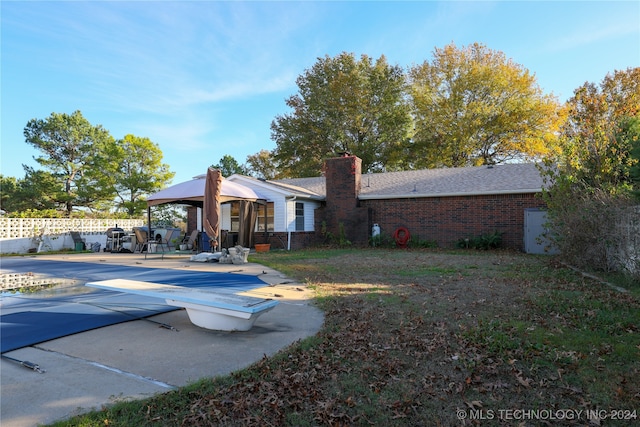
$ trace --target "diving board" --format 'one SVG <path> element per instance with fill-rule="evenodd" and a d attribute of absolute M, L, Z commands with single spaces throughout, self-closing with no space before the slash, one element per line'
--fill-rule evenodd
<path fill-rule="evenodd" d="M 85 286 L 113 291 L 164 299 L 167 305 L 185 308 L 192 323 L 206 329 L 228 331 L 246 331 L 250 329 L 260 315 L 270 310 L 277 305 L 278 301 L 231 294 L 222 293 L 209 289 L 195 288 L 121 279 L 111 279 L 102 281 L 88 282 Z"/>

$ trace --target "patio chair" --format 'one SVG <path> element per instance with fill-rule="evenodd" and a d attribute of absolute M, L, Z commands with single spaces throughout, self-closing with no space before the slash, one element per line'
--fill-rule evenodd
<path fill-rule="evenodd" d="M 194 229 L 188 238 L 185 234 L 185 243 L 190 246 L 194 251 L 197 247 L 199 231 L 196 228 L 195 231 Z"/>
<path fill-rule="evenodd" d="M 142 229 L 138 227 L 134 227 L 133 229 L 136 240 L 136 244 L 134 248 L 134 253 L 141 253 L 147 251 L 148 239 L 148 235 L 147 231 Z"/>
<path fill-rule="evenodd" d="M 179 234 L 179 230 L 175 229 L 167 229 L 167 231 L 164 238 L 162 238 L 158 240 L 156 240 L 158 247 L 160 247 L 163 251 L 164 253 L 164 249 L 165 247 L 168 252 L 170 249 L 170 245 L 177 234 Z"/>

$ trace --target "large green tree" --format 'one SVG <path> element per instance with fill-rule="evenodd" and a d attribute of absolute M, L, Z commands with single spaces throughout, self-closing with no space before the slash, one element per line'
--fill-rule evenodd
<path fill-rule="evenodd" d="M 363 54 L 358 61 L 353 54 L 342 53 L 334 57 L 319 58 L 315 64 L 297 79 L 298 93 L 287 99 L 285 104 L 292 109 L 291 113 L 277 116 L 271 124 L 272 138 L 277 144 L 274 154 L 281 176 L 297 177 L 320 176 L 324 159 L 342 152 L 350 152 L 362 158 L 362 168 L 364 172 L 392 170 L 404 167 L 402 146 L 410 136 L 411 124 L 410 106 L 406 100 L 406 80 L 402 67 L 389 65 L 384 55 L 375 61 Z"/>
<path fill-rule="evenodd" d="M 503 53 L 491 50 L 483 45 L 476 43 L 462 48 L 450 44 L 441 49 L 436 48 L 432 60 L 410 68 L 411 93 L 414 109 L 416 131 L 410 151 L 414 168 L 455 167 L 485 164 L 494 164 L 513 160 L 538 159 L 555 150 L 558 126 L 562 121 L 562 110 L 553 95 L 545 95 L 537 84 L 534 76 L 521 66 L 506 58 Z"/>
<path fill-rule="evenodd" d="M 551 184 L 545 194 L 549 217 L 549 227 L 563 258 L 570 263 L 582 268 L 622 271 L 640 280 L 640 262 L 637 258 L 638 249 L 637 238 L 637 202 L 632 195 L 640 196 L 640 67 L 608 74 L 600 84 L 586 83 L 574 91 L 574 95 L 568 102 L 568 119 L 562 129 L 561 137 L 563 150 L 556 158 L 550 159 L 546 174 Z"/>
<path fill-rule="evenodd" d="M 64 198 L 62 190 L 59 183 L 60 179 L 48 171 L 38 170 L 25 166 L 25 177 L 21 179 L 17 179 L 13 177 L 0 177 L 2 197 L 2 209 L 11 214 L 18 212 L 34 210 L 55 210 L 59 205 L 56 201 Z"/>
<path fill-rule="evenodd" d="M 15 177 L 10 177 L 0 174 L 0 209 L 6 212 L 11 212 L 16 210 L 16 195 L 19 184 Z"/>
<path fill-rule="evenodd" d="M 229 155 L 225 155 L 218 161 L 220 163 L 210 166 L 215 169 L 219 169 L 224 177 L 230 176 L 234 174 L 246 174 L 246 168 L 240 164 L 233 156 Z"/>
<path fill-rule="evenodd" d="M 41 156 L 35 157 L 36 161 L 48 170 L 48 178 L 54 177 L 59 185 L 59 191 L 54 192 L 56 203 L 63 206 L 69 217 L 75 207 L 93 208 L 113 198 L 113 192 L 105 180 L 105 161 L 110 161 L 99 155 L 112 145 L 114 141 L 110 133 L 99 125 L 95 126 L 82 116 L 80 110 L 70 114 L 52 113 L 47 119 L 33 119 L 28 122 L 24 130 L 25 141 L 41 152 Z"/>
<path fill-rule="evenodd" d="M 247 173 L 252 176 L 269 180 L 278 177 L 278 168 L 273 155 L 272 152 L 264 149 L 255 154 L 247 156 L 246 162 L 247 166 Z"/>
<path fill-rule="evenodd" d="M 158 145 L 154 143 L 148 138 L 139 137 L 129 134 L 122 139 L 118 140 L 107 153 L 110 160 L 109 164 L 111 177 L 118 202 L 118 208 L 126 211 L 129 216 L 138 216 L 146 209 L 146 196 L 158 191 L 165 187 L 173 178 L 175 174 L 169 170 L 169 166 L 162 162 L 163 154 Z"/>
<path fill-rule="evenodd" d="M 60 184 L 60 177 L 48 171 L 40 170 L 24 166 L 25 177 L 17 182 L 19 183 L 15 199 L 18 204 L 18 210 L 22 211 L 31 209 L 34 210 L 50 210 L 59 207 L 58 201 L 65 199 L 64 191 Z"/>
<path fill-rule="evenodd" d="M 607 75 L 599 85 L 588 82 L 575 90 L 573 96 L 568 102 L 568 119 L 562 129 L 563 150 L 556 162 L 560 165 L 561 178 L 576 182 L 580 181 L 584 185 L 591 188 L 597 188 L 610 192 L 627 189 L 631 184 L 631 175 L 637 162 L 634 149 L 638 142 L 637 121 L 640 117 L 640 68 L 631 68 Z"/>

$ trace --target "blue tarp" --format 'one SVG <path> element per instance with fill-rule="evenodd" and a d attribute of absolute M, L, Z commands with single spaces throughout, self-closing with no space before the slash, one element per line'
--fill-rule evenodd
<path fill-rule="evenodd" d="M 43 291 L 32 294 L 0 296 L 0 352 L 2 353 L 50 340 L 101 327 L 146 317 L 177 309 L 158 299 L 83 287 L 85 282 L 112 279 L 127 279 L 190 287 L 201 287 L 214 288 L 218 291 L 235 293 L 264 286 L 265 282 L 254 276 L 239 274 L 123 266 L 110 264 L 40 260 L 36 258 L 4 258 L 1 267 L 1 273 L 32 273 L 58 279 L 75 280 L 78 286 L 63 287 L 62 292 Z"/>

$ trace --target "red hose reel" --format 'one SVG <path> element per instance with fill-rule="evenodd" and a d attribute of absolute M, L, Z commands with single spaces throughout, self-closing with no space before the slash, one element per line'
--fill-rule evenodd
<path fill-rule="evenodd" d="M 394 231 L 393 236 L 397 246 L 401 248 L 406 248 L 407 246 L 408 241 L 410 240 L 411 236 L 407 228 L 403 227 L 399 227 Z"/>

